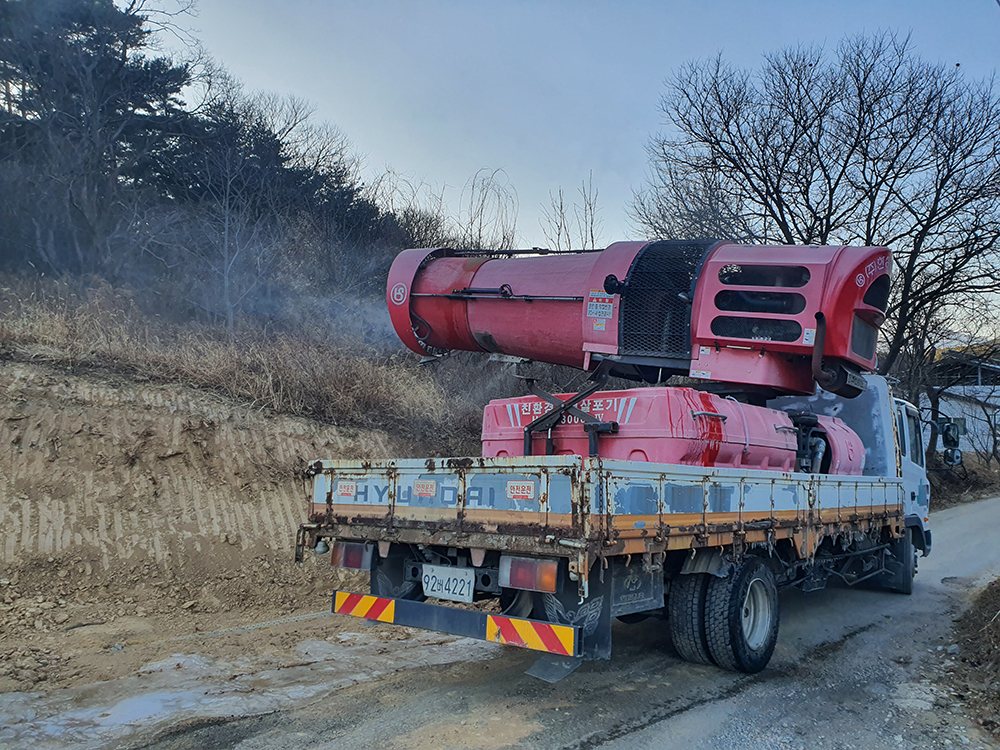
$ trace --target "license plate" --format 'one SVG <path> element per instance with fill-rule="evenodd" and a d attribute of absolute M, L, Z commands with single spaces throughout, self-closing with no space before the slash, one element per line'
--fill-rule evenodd
<path fill-rule="evenodd" d="M 462 568 L 424 564 L 422 567 L 423 573 L 422 577 L 423 591 L 426 596 L 455 601 L 472 603 L 473 595 L 475 580 L 475 571 L 471 568 Z"/>

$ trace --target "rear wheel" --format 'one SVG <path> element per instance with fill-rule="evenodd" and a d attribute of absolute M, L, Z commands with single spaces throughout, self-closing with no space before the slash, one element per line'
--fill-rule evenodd
<path fill-rule="evenodd" d="M 706 639 L 705 620 L 705 605 L 710 575 L 703 573 L 681 575 L 671 583 L 667 606 L 668 619 L 672 642 L 682 659 L 691 662 L 707 664 L 713 664 Z"/>
<path fill-rule="evenodd" d="M 907 595 L 911 595 L 913 591 L 913 585 L 916 572 L 916 551 L 913 543 L 911 530 L 907 528 L 904 536 L 894 542 L 890 547 L 890 551 L 895 559 L 892 563 L 892 572 L 881 583 L 881 588 L 901 593 Z"/>
<path fill-rule="evenodd" d="M 533 595 L 531 591 L 503 588 L 499 597 L 499 602 L 502 614 L 506 616 L 521 618 L 528 618 L 533 609 Z"/>
<path fill-rule="evenodd" d="M 754 673 L 763 669 L 771 658 L 777 639 L 779 620 L 777 589 L 772 572 L 760 558 L 747 557 L 725 578 L 713 578 L 709 583 L 706 599 L 706 638 L 711 656 L 720 667 L 734 671 Z"/>

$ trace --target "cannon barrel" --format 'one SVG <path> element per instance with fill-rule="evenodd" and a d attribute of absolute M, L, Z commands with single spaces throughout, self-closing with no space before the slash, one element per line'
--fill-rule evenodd
<path fill-rule="evenodd" d="M 877 332 L 884 320 L 892 261 L 887 248 L 834 246 L 748 246 L 716 241 L 618 242 L 601 251 L 565 253 L 534 251 L 499 253 L 437 249 L 406 249 L 393 263 L 387 283 L 387 301 L 393 326 L 403 343 L 418 354 L 434 356 L 449 350 L 480 351 L 593 370 L 603 360 L 612 359 L 612 374 L 656 383 L 673 374 L 785 393 L 812 393 L 815 381 L 833 392 L 854 396 L 864 384 L 858 373 L 875 369 Z"/>

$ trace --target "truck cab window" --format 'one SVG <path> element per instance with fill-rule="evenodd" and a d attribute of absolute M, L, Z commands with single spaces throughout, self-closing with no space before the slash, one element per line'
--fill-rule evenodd
<path fill-rule="evenodd" d="M 924 466 L 924 461 L 922 443 L 921 428 L 919 420 L 916 415 L 907 412 L 907 421 L 909 440 L 909 453 L 911 461 L 919 466 Z"/>

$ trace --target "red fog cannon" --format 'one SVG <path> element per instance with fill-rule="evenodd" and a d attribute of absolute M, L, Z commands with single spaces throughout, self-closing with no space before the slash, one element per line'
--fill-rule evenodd
<path fill-rule="evenodd" d="M 813 393 L 814 382 L 838 395 L 853 396 L 865 387 L 858 373 L 874 369 L 877 332 L 884 320 L 889 291 L 890 257 L 887 248 L 859 247 L 740 246 L 728 242 L 619 242 L 602 251 L 559 254 L 497 254 L 443 250 L 407 250 L 398 256 L 389 273 L 387 296 L 393 325 L 401 340 L 416 353 L 433 356 L 448 350 L 482 351 L 595 370 L 603 361 L 609 374 L 656 384 L 672 374 L 738 385 L 763 394 Z"/>
<path fill-rule="evenodd" d="M 839 419 L 765 408 L 765 399 L 792 394 L 812 394 L 817 385 L 840 396 L 854 398 L 866 388 L 861 373 L 875 369 L 877 332 L 884 320 L 890 285 L 890 253 L 885 247 L 746 246 L 714 241 L 619 242 L 602 251 L 552 254 L 540 252 L 498 253 L 420 249 L 401 252 L 389 272 L 387 298 L 394 329 L 409 349 L 429 357 L 451 350 L 481 351 L 591 370 L 591 384 L 578 394 L 557 396 L 543 392 L 528 378 L 533 397 L 492 401 L 484 415 L 483 456 L 570 453 L 666 463 L 860 474 L 865 451 L 859 437 Z M 678 373 L 702 382 L 701 388 L 663 388 L 610 392 L 591 398 L 612 375 L 657 384 Z"/>

